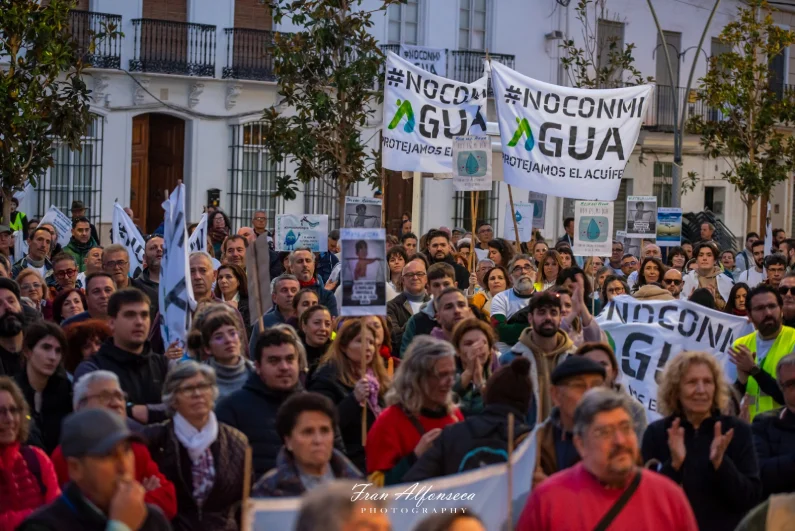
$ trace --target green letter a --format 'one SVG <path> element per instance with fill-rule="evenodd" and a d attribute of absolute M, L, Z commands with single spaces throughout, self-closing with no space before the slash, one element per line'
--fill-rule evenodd
<path fill-rule="evenodd" d="M 406 100 L 402 102 L 398 99 L 396 103 L 398 105 L 398 109 L 388 127 L 389 131 L 395 129 L 405 115 L 407 119 L 404 129 L 404 132 L 409 133 L 413 132 L 415 125 L 415 120 L 413 110 L 410 102 Z"/>
<path fill-rule="evenodd" d="M 526 118 L 518 118 L 517 116 L 516 121 L 519 126 L 508 144 L 509 147 L 515 147 L 524 134 L 528 137 L 525 142 L 525 148 L 527 151 L 531 151 L 535 143 L 532 131 Z"/>

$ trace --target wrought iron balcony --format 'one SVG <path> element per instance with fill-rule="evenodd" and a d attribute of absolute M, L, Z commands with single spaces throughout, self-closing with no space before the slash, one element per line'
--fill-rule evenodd
<path fill-rule="evenodd" d="M 135 46 L 134 58 L 130 62 L 130 71 L 211 77 L 215 77 L 216 30 L 216 26 L 210 25 L 149 19 L 133 19 Z"/>
<path fill-rule="evenodd" d="M 109 26 L 113 26 L 117 29 L 121 28 L 122 17 L 118 15 L 76 10 L 71 10 L 69 20 L 70 31 L 73 38 L 78 44 L 78 49 L 84 61 L 93 67 L 100 68 L 117 69 L 121 67 L 121 36 L 105 37 L 97 40 L 93 50 L 90 49 L 90 42 L 94 35 L 107 32 Z"/>
<path fill-rule="evenodd" d="M 677 108 L 680 119 L 683 106 L 687 106 L 688 119 L 698 116 L 707 121 L 720 121 L 724 119 L 723 114 L 720 109 L 709 107 L 704 101 L 699 98 L 698 89 L 692 88 L 688 93 L 685 87 L 676 87 L 664 85 L 657 85 L 652 95 L 652 100 L 648 106 L 643 126 L 648 129 L 663 132 L 673 132 L 677 118 L 674 112 L 674 97 L 677 98 Z"/>
<path fill-rule="evenodd" d="M 470 83 L 474 82 L 484 76 L 484 61 L 486 58 L 486 53 L 481 51 L 456 50 L 451 51 L 452 63 L 448 65 L 448 77 L 461 82 Z M 511 68 L 515 68 L 515 55 L 490 53 L 488 58 Z M 488 96 L 493 96 L 491 81 L 489 80 Z"/>
<path fill-rule="evenodd" d="M 240 28 L 225 28 L 227 40 L 227 60 L 221 76 L 225 79 L 243 79 L 265 81 L 271 81 L 275 80 L 273 65 L 273 31 L 260 30 Z"/>

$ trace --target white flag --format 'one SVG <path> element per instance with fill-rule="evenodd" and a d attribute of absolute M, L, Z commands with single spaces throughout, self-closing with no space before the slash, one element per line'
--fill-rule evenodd
<path fill-rule="evenodd" d="M 208 216 L 207 213 L 203 213 L 199 223 L 189 238 L 189 253 L 200 251 L 208 252 L 207 251 L 208 240 L 207 235 L 208 234 L 207 227 Z"/>
<path fill-rule="evenodd" d="M 189 329 L 192 312 L 196 305 L 190 280 L 190 275 L 187 227 L 185 220 L 185 185 L 180 183 L 162 205 L 165 211 L 164 226 L 164 251 L 159 288 L 159 310 L 161 318 L 161 332 L 164 344 L 168 346 L 175 341 L 179 341 L 184 349 L 186 336 Z"/>
<path fill-rule="evenodd" d="M 494 61 L 491 68 L 503 153 L 503 172 L 505 183 L 525 189 L 566 198 L 609 201 L 616 199 L 625 167 L 634 149 L 649 102 L 652 85 L 644 85 L 613 89 L 591 90 L 557 86 L 532 79 Z"/>
<path fill-rule="evenodd" d="M 143 268 L 145 245 L 144 239 L 136 227 L 134 223 L 119 203 L 115 203 L 113 213 L 112 239 L 114 243 L 120 244 L 126 247 L 129 255 L 130 274 L 132 278 L 136 278 Z"/>
<path fill-rule="evenodd" d="M 475 135 L 486 136 L 487 75 L 471 84 L 466 84 L 431 74 L 389 52 L 386 66 L 383 133 L 382 146 L 384 167 L 395 171 L 413 171 L 452 174 L 452 143 L 455 136 Z"/>
<path fill-rule="evenodd" d="M 28 243 L 24 239 L 24 232 L 21 230 L 13 232 L 14 244 L 14 264 L 26 256 L 28 251 Z"/>
<path fill-rule="evenodd" d="M 67 216 L 58 208 L 56 206 L 52 205 L 41 219 L 38 225 L 47 224 L 53 225 L 59 238 L 57 243 L 64 247 L 69 244 L 71 238 L 72 220 Z"/>

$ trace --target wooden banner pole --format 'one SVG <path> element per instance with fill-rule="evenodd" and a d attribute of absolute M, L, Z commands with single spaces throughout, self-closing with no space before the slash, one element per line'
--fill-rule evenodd
<path fill-rule="evenodd" d="M 470 201 L 472 221 L 472 237 L 470 243 L 470 247 L 469 268 L 470 272 L 474 270 L 475 248 L 475 240 L 477 217 L 478 192 L 476 191 L 470 193 Z"/>
<path fill-rule="evenodd" d="M 513 530 L 513 479 L 512 460 L 514 449 L 514 427 L 515 421 L 513 413 L 508 413 L 508 450 L 507 463 L 508 497 L 507 529 Z"/>
<path fill-rule="evenodd" d="M 508 185 L 509 199 L 511 210 L 511 217 L 513 221 L 514 230 L 516 239 L 515 241 L 516 253 L 519 254 L 521 253 L 521 244 L 519 234 L 518 224 L 516 220 L 516 212 L 513 199 L 512 193 L 512 189 L 511 185 Z"/>

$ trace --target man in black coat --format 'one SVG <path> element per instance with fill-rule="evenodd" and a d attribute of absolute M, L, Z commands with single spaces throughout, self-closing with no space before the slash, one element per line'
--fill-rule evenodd
<path fill-rule="evenodd" d="M 773 494 L 795 492 L 795 354 L 789 354 L 780 360 L 776 370 L 778 383 L 784 394 L 785 406 L 756 416 L 752 424 L 753 443 L 759 460 L 760 474 L 765 497 Z"/>
<path fill-rule="evenodd" d="M 516 358 L 510 364 L 500 369 L 490 377 L 485 387 L 484 399 L 486 406 L 482 413 L 468 418 L 461 422 L 447 426 L 433 442 L 432 446 L 422 454 L 402 479 L 406 482 L 414 482 L 447 475 L 506 461 L 508 442 L 508 415 L 513 412 L 514 422 L 514 443 L 520 443 L 532 428 L 524 422 L 532 394 L 532 385 L 529 374 L 531 361 L 526 358 Z"/>
<path fill-rule="evenodd" d="M 63 454 L 66 459 L 70 481 L 65 488 L 63 494 L 50 504 L 40 508 L 28 517 L 17 529 L 25 531 L 105 531 L 109 529 L 133 529 L 143 531 L 166 531 L 171 529 L 169 522 L 157 507 L 146 504 L 144 500 L 146 489 L 135 480 L 135 458 L 129 443 L 137 437 L 129 431 L 122 418 L 105 409 L 89 408 L 70 415 L 64 422 L 60 441 Z"/>
<path fill-rule="evenodd" d="M 109 324 L 113 330 L 113 336 L 102 345 L 97 353 L 79 364 L 74 375 L 76 382 L 85 374 L 97 370 L 107 370 L 117 375 L 122 389 L 129 396 L 126 407 L 128 416 L 144 424 L 166 420 L 165 409 L 162 403 L 162 389 L 168 369 L 168 358 L 151 352 L 147 340 L 150 327 L 150 300 L 142 291 L 135 288 L 126 288 L 113 293 L 108 303 Z"/>
<path fill-rule="evenodd" d="M 429 258 L 431 264 L 442 262 L 450 264 L 454 268 L 457 287 L 462 290 L 466 290 L 469 286 L 469 272 L 465 267 L 455 262 L 451 249 L 450 238 L 446 232 L 439 230 L 433 230 L 428 235 L 427 242 Z"/>
<path fill-rule="evenodd" d="M 430 299 L 426 291 L 427 279 L 427 273 L 425 263 L 422 259 L 411 259 L 404 267 L 402 272 L 403 292 L 387 303 L 387 317 L 390 323 L 393 351 L 397 354 L 400 348 L 404 329 L 410 318 L 418 312 L 424 303 L 427 303 Z"/>

